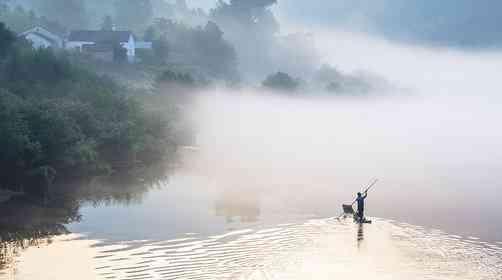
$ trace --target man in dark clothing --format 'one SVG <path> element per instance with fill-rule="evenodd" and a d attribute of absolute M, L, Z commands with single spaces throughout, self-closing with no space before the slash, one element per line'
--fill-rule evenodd
<path fill-rule="evenodd" d="M 364 221 L 364 200 L 365 200 L 367 196 L 367 192 L 364 193 L 364 197 L 360 191 L 357 195 L 356 201 L 357 203 L 357 215 L 359 223 Z"/>

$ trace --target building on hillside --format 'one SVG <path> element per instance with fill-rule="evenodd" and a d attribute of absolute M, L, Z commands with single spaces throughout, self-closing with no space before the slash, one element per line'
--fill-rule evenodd
<path fill-rule="evenodd" d="M 66 49 L 75 50 L 81 52 L 88 53 L 99 59 L 108 61 L 108 60 L 113 59 L 115 47 L 119 45 L 126 50 L 127 60 L 131 63 L 135 61 L 136 53 L 136 49 L 152 49 L 152 42 L 137 41 L 131 31 L 101 30 L 75 30 L 70 32 L 70 34 L 66 42 Z"/>
<path fill-rule="evenodd" d="M 78 52 L 97 53 L 110 52 L 118 45 L 119 45 L 126 50 L 127 60 L 130 62 L 134 62 L 136 45 L 135 39 L 131 31 L 98 30 L 75 30 L 70 32 L 70 34 L 66 42 L 66 49 L 75 50 L 80 51 Z"/>
<path fill-rule="evenodd" d="M 38 26 L 21 33 L 17 36 L 24 38 L 30 42 L 34 48 L 64 48 L 64 42 L 63 38 L 53 33 L 42 27 Z"/>

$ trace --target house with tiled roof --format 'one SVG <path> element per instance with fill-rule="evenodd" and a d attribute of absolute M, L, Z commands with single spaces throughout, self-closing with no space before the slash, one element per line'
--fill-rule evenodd
<path fill-rule="evenodd" d="M 39 26 L 35 27 L 21 33 L 17 36 L 24 38 L 30 42 L 34 48 L 63 48 L 64 44 L 64 39 L 56 34 L 51 32 L 44 28 Z"/>
<path fill-rule="evenodd" d="M 66 42 L 66 48 L 83 52 L 87 50 L 92 50 L 96 51 L 103 50 L 107 48 L 111 50 L 116 46 L 119 45 L 126 50 L 127 58 L 129 62 L 133 62 L 136 54 L 136 41 L 131 31 L 101 30 L 75 30 L 71 31 Z"/>

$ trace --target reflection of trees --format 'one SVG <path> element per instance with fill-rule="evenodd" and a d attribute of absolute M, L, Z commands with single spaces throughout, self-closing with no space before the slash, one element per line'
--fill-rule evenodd
<path fill-rule="evenodd" d="M 0 242 L 0 270 L 6 268 L 21 251 L 31 246 L 39 246 L 43 244 L 48 244 L 53 241 L 48 237 L 42 233 L 38 232 L 27 232 L 23 234 L 30 236 L 23 239 L 20 238 L 7 241 Z"/>
<path fill-rule="evenodd" d="M 160 188 L 168 179 L 166 172 L 168 168 L 163 164 L 131 170 L 110 176 L 95 177 L 85 182 L 78 182 L 69 188 L 67 188 L 72 190 L 69 194 L 66 190 L 67 185 L 62 185 L 57 188 L 56 192 L 59 197 L 64 197 L 76 200 L 80 203 L 90 203 L 94 206 L 119 204 L 126 205 L 141 203 L 143 196 L 149 191 L 156 188 Z"/>
<path fill-rule="evenodd" d="M 214 209 L 217 216 L 222 216 L 226 217 L 227 222 L 233 222 L 235 218 L 239 217 L 241 222 L 249 223 L 258 221 L 258 218 L 260 214 L 259 201 L 259 196 L 255 193 L 246 193 L 235 191 L 229 190 L 225 190 L 219 199 L 215 201 Z"/>
<path fill-rule="evenodd" d="M 80 208 L 83 203 L 90 203 L 95 206 L 115 204 L 128 204 L 141 202 L 145 193 L 154 188 L 159 188 L 167 179 L 166 166 L 162 164 L 128 171 L 108 177 L 98 177 L 90 179 L 68 180 L 57 182 L 51 190 L 49 200 L 44 203 L 26 196 L 17 196 L 4 203 L 0 203 L 0 268 L 9 262 L 18 251 L 28 246 L 35 245 L 47 241 L 50 236 L 69 233 L 64 225 L 75 222 L 79 222 L 81 218 Z"/>

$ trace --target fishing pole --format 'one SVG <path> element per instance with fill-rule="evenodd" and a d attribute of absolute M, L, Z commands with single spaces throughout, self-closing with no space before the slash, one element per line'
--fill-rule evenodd
<path fill-rule="evenodd" d="M 376 178 L 368 185 L 367 186 L 363 193 L 367 193 L 371 188 L 375 186 L 378 181 L 378 178 Z M 337 219 L 339 220 L 341 216 L 342 217 L 345 213 L 345 212 L 343 213 L 336 218 Z M 351 207 L 356 203 L 357 199 L 356 199 L 352 202 Z"/>
<path fill-rule="evenodd" d="M 378 178 L 375 178 L 365 190 L 364 192 L 361 193 L 366 193 L 378 182 Z M 356 203 L 357 199 L 355 199 L 352 203 L 351 205 L 353 206 Z"/>

